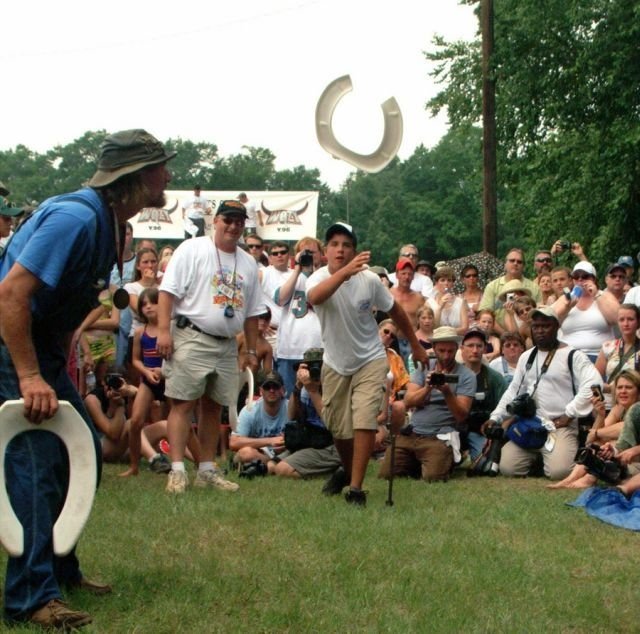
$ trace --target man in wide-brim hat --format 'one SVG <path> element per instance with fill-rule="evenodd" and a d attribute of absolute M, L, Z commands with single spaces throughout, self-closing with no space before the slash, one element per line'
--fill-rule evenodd
<path fill-rule="evenodd" d="M 410 425 L 396 438 L 394 458 L 394 475 L 416 477 L 430 482 L 448 480 L 455 461 L 460 461 L 459 428 L 467 419 L 476 390 L 476 378 L 474 373 L 463 365 L 456 362 L 455 357 L 461 338 L 453 327 L 443 326 L 434 331 L 432 341 L 435 361 L 431 360 L 428 367 L 418 367 L 412 374 L 404 401 L 407 408 L 415 408 Z M 391 474 L 391 448 L 386 453 L 379 477 L 388 478 Z"/>
<path fill-rule="evenodd" d="M 0 263 L 0 401 L 24 398 L 24 416 L 35 424 L 56 414 L 59 400 L 69 401 L 81 415 L 94 436 L 99 465 L 102 451 L 94 428 L 66 371 L 67 348 L 71 335 L 97 302 L 98 295 L 107 285 L 112 265 L 118 260 L 121 268 L 125 222 L 145 206 L 163 206 L 165 188 L 171 177 L 165 163 L 176 154 L 167 152 L 161 143 L 146 131 L 137 129 L 119 132 L 106 137 L 102 145 L 97 170 L 87 186 L 77 191 L 48 199 L 18 228 L 8 244 Z M 45 628 L 75 629 L 92 621 L 90 614 L 72 609 L 62 601 L 62 587 L 79 587 L 96 594 L 110 592 L 109 586 L 88 581 L 82 574 L 74 549 L 64 557 L 54 556 L 52 548 L 52 528 L 64 504 L 69 478 L 66 449 L 55 434 L 19 434 L 5 451 L 5 483 L 13 509 L 25 529 L 23 556 L 9 557 L 4 592 L 4 613 L 8 620 L 30 622 Z"/>

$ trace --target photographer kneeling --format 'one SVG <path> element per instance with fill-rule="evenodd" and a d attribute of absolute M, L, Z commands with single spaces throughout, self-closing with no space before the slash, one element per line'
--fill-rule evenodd
<path fill-rule="evenodd" d="M 296 478 L 308 478 L 334 472 L 341 467 L 341 460 L 330 433 L 326 428 L 321 417 L 323 407 L 322 400 L 321 373 L 323 350 L 320 348 L 312 348 L 304 352 L 303 361 L 297 369 L 295 386 L 288 403 L 288 417 L 290 421 L 285 429 L 285 443 L 286 451 L 268 463 L 269 473 L 280 476 Z"/>
<path fill-rule="evenodd" d="M 435 329 L 432 340 L 435 360 L 429 360 L 429 368 L 418 368 L 411 375 L 404 401 L 406 408 L 415 408 L 411 418 L 411 424 L 401 430 L 395 441 L 394 464 L 394 475 L 416 477 L 430 482 L 448 480 L 454 461 L 454 449 L 459 454 L 460 447 L 458 429 L 467 419 L 476 390 L 476 377 L 472 371 L 455 361 L 458 344 L 461 339 L 454 328 L 445 326 Z M 391 474 L 391 448 L 388 448 L 378 477 L 389 478 Z"/>
<path fill-rule="evenodd" d="M 531 330 L 534 347 L 521 355 L 512 382 L 481 431 L 495 438 L 496 426 L 501 424 L 508 441 L 503 447 L 500 462 L 500 472 L 506 476 L 523 477 L 528 475 L 540 453 L 542 457 L 545 476 L 553 480 L 563 479 L 571 471 L 578 446 L 578 417 L 587 416 L 591 411 L 591 385 L 602 385 L 602 378 L 584 353 L 573 349 L 558 340 L 559 321 L 554 311 L 548 306 L 533 309 Z"/>

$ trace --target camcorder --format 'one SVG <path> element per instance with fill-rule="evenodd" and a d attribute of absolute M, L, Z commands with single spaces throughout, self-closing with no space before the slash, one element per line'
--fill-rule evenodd
<path fill-rule="evenodd" d="M 321 360 L 312 360 L 310 361 L 305 361 L 294 363 L 294 370 L 296 373 L 302 363 L 303 363 L 307 366 L 311 380 L 315 382 L 320 382 L 321 378 L 321 372 L 323 361 Z"/>
<path fill-rule="evenodd" d="M 107 387 L 113 390 L 118 390 L 123 387 L 125 382 L 123 376 L 117 373 L 108 373 L 105 377 L 105 383 Z"/>
<path fill-rule="evenodd" d="M 313 267 L 313 253 L 309 250 L 303 250 L 300 255 L 299 259 L 299 263 L 302 268 L 306 268 Z"/>
<path fill-rule="evenodd" d="M 459 378 L 457 374 L 447 374 L 440 372 L 432 372 L 429 377 L 428 382 L 430 386 L 435 387 L 444 385 L 445 383 L 458 384 Z"/>
<path fill-rule="evenodd" d="M 514 398 L 513 401 L 506 406 L 507 411 L 510 415 L 519 417 L 520 418 L 531 418 L 536 415 L 537 407 L 536 403 L 533 397 L 527 393 L 523 393 Z"/>
<path fill-rule="evenodd" d="M 615 459 L 606 460 L 599 456 L 600 446 L 596 444 L 590 444 L 579 451 L 575 462 L 584 466 L 587 472 L 609 484 L 616 485 L 622 480 L 628 477 L 627 467 Z"/>

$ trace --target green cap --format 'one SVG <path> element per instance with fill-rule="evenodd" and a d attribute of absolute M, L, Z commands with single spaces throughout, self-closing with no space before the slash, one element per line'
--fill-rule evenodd
<path fill-rule="evenodd" d="M 24 210 L 19 207 L 14 207 L 0 196 L 0 215 L 10 217 L 15 217 L 23 214 Z"/>
<path fill-rule="evenodd" d="M 167 153 L 161 142 L 144 130 L 140 129 L 120 131 L 106 137 L 102 144 L 97 170 L 89 182 L 89 186 L 97 188 L 104 187 L 112 183 L 121 177 L 138 171 L 145 167 L 165 162 L 176 156 L 176 152 Z"/>
<path fill-rule="evenodd" d="M 305 351 L 303 357 L 303 361 L 305 362 L 322 361 L 323 357 L 323 352 L 324 352 L 323 348 L 312 348 Z"/>

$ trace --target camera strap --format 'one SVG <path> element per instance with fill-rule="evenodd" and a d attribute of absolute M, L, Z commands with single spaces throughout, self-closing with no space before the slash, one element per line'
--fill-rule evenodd
<path fill-rule="evenodd" d="M 532 398 L 535 393 L 541 380 L 547 371 L 556 353 L 557 347 L 554 347 L 549 353 L 546 358 L 540 370 L 540 372 L 534 385 L 533 390 L 531 394 Z"/>
<path fill-rule="evenodd" d="M 532 392 L 529 396 L 533 397 L 537 389 L 539 382 L 547 371 L 554 357 L 557 347 L 554 347 L 547 356 L 540 370 L 540 372 L 537 378 Z M 518 395 L 528 373 L 531 369 L 537 357 L 538 348 L 534 347 L 527 361 L 524 373 L 517 393 Z"/>
<path fill-rule="evenodd" d="M 609 375 L 607 379 L 608 383 L 612 383 L 616 376 L 620 373 L 627 362 L 632 356 L 636 355 L 634 366 L 634 370 L 638 370 L 638 358 L 637 354 L 640 349 L 640 342 L 636 339 L 634 346 L 625 353 L 624 352 L 624 340 L 620 338 L 618 346 L 618 351 L 619 361 L 616 367 Z"/>

